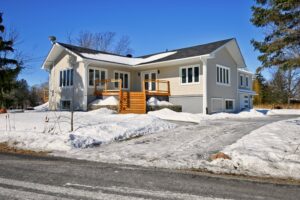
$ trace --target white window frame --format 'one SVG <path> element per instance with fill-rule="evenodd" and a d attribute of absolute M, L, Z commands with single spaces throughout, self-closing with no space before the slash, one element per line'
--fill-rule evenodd
<path fill-rule="evenodd" d="M 181 85 L 195 85 L 200 84 L 200 80 L 201 70 L 200 72 L 201 68 L 200 65 L 192 65 L 188 66 L 184 66 L 179 68 L 180 82 Z M 188 81 L 188 68 L 192 68 L 192 72 L 193 76 L 192 77 L 192 81 L 190 84 Z M 183 83 L 182 80 L 182 69 L 186 69 L 187 76 L 186 77 L 186 83 Z M 194 69 L 195 68 L 198 67 L 199 72 L 198 77 L 198 82 L 195 82 Z"/>
<path fill-rule="evenodd" d="M 59 88 L 72 88 L 74 84 L 74 69 L 71 67 L 66 67 L 68 68 L 64 68 L 59 70 L 58 79 L 58 84 Z M 62 85 L 60 85 L 60 72 L 62 72 L 62 77 L 63 77 L 63 74 L 65 70 L 67 74 L 67 71 L 70 71 L 70 76 L 73 69 L 73 77 L 72 75 L 73 80 L 73 84 L 71 85 L 70 86 L 71 80 L 71 79 L 70 77 L 69 84 L 70 85 L 65 85 L 64 87 L 63 81 L 64 83 L 64 79 L 62 78 Z"/>
<path fill-rule="evenodd" d="M 217 64 L 216 67 L 216 77 L 215 75 L 216 79 L 216 84 L 218 85 L 227 86 L 231 86 L 231 71 L 230 67 L 228 67 L 221 65 Z M 218 68 L 219 68 L 223 69 L 228 70 L 228 83 L 220 82 L 220 72 L 219 75 L 219 83 L 218 80 L 218 76 L 217 78 L 218 74 Z"/>
<path fill-rule="evenodd" d="M 119 75 L 118 74 L 120 80 L 120 74 L 120 73 L 125 74 L 129 75 L 128 76 L 128 87 L 127 88 L 123 88 L 122 86 L 122 89 L 126 90 L 130 90 L 130 82 L 131 84 L 130 79 L 131 81 L 130 76 L 130 72 L 115 70 L 113 72 L 113 79 L 115 79 L 115 73 L 118 73 Z M 124 80 L 124 77 L 123 78 Z"/>
<path fill-rule="evenodd" d="M 222 104 L 222 108 L 221 113 L 224 109 L 224 103 L 223 98 L 211 98 L 211 109 L 212 113 L 221 112 L 219 111 L 215 111 L 213 107 L 213 100 L 221 100 Z"/>
<path fill-rule="evenodd" d="M 235 99 L 224 99 L 224 110 L 227 111 L 234 111 L 235 109 Z M 233 103 L 233 108 L 231 109 L 226 109 L 226 101 L 232 101 Z"/>
<path fill-rule="evenodd" d="M 88 87 L 90 88 L 94 88 L 95 86 L 95 74 L 96 76 L 95 70 L 99 70 L 100 79 L 101 77 L 101 71 L 105 71 L 105 79 L 107 79 L 108 75 L 108 70 L 103 68 L 91 67 L 89 67 L 87 71 L 88 81 Z M 94 70 L 93 72 L 93 76 L 94 80 L 93 85 L 90 85 L 90 82 L 89 77 L 90 79 L 89 72 L 90 70 Z M 100 86 L 100 88 L 104 86 L 98 85 L 99 88 Z"/>

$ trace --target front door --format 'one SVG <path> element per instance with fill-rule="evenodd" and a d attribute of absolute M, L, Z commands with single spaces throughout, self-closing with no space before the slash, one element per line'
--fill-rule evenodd
<path fill-rule="evenodd" d="M 250 107 L 250 98 L 249 94 L 240 94 L 240 106 L 241 110 L 245 109 L 249 109 Z"/>
<path fill-rule="evenodd" d="M 155 71 L 144 71 L 146 72 L 142 72 L 142 82 L 143 84 L 144 80 L 148 80 L 145 83 L 144 88 L 145 86 L 145 90 L 151 91 L 155 91 L 156 89 L 156 82 L 155 82 L 157 78 L 157 72 Z"/>

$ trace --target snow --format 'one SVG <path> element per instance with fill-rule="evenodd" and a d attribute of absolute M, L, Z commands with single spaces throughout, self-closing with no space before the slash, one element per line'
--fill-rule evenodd
<path fill-rule="evenodd" d="M 133 137 L 150 134 L 166 130 L 176 128 L 175 124 L 167 122 L 153 116 L 132 114 L 123 115 L 113 114 L 115 112 L 108 109 L 101 109 L 88 112 L 74 112 L 74 131 L 70 133 L 70 112 L 29 112 L 0 115 L 0 142 L 8 142 L 11 144 L 15 144 L 16 147 L 27 149 L 49 151 L 68 151 L 74 148 L 83 148 L 106 144 L 116 141 L 124 140 Z"/>
<path fill-rule="evenodd" d="M 253 73 L 246 68 L 238 68 L 239 73 L 240 72 L 248 73 L 249 74 L 253 74 L 251 75 L 255 74 Z"/>
<path fill-rule="evenodd" d="M 49 103 L 47 102 L 43 104 L 35 107 L 34 108 L 35 111 L 47 111 L 49 108 Z"/>
<path fill-rule="evenodd" d="M 90 103 L 90 105 L 95 105 L 93 106 L 100 105 L 118 105 L 119 103 L 119 101 L 113 96 L 111 96 L 107 98 L 103 100 L 104 99 L 97 99 Z"/>
<path fill-rule="evenodd" d="M 165 101 L 161 101 L 154 97 L 152 97 L 148 99 L 147 104 L 147 105 L 154 106 L 168 106 L 173 105 L 172 103 Z"/>
<path fill-rule="evenodd" d="M 267 110 L 267 115 L 300 115 L 300 109 L 273 109 L 271 110 Z"/>
<path fill-rule="evenodd" d="M 166 120 L 182 121 L 189 122 L 199 123 L 203 120 L 214 120 L 218 119 L 237 118 L 248 118 L 265 117 L 265 114 L 254 109 L 243 111 L 239 113 L 235 114 L 236 113 L 220 113 L 209 115 L 197 114 L 182 112 L 176 112 L 166 108 L 156 111 L 148 112 L 149 115 L 157 117 Z"/>
<path fill-rule="evenodd" d="M 230 156 L 233 160 L 215 160 L 212 164 L 219 166 L 218 172 L 226 172 L 256 176 L 269 176 L 281 178 L 287 178 L 300 179 L 300 117 L 294 119 L 275 122 L 262 127 L 245 136 L 232 145 L 228 146 L 222 151 Z"/>
<path fill-rule="evenodd" d="M 153 61 L 172 55 L 178 52 L 174 51 L 172 52 L 166 52 L 158 54 L 153 55 L 145 58 L 135 58 L 120 56 L 116 55 L 112 55 L 100 53 L 96 54 L 82 53 L 81 55 L 87 58 L 99 60 L 104 61 L 106 61 L 118 63 L 129 65 L 136 65 Z"/>

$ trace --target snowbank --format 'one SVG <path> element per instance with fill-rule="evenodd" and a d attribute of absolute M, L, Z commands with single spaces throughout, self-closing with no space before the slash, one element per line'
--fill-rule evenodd
<path fill-rule="evenodd" d="M 147 115 L 137 115 L 135 114 L 119 115 L 112 114 L 115 112 L 105 108 L 89 112 L 74 112 L 74 131 L 70 132 L 70 112 L 30 112 L 10 114 L 10 120 L 9 122 L 5 116 L 0 115 L 0 142 L 8 142 L 11 144 L 16 144 L 17 147 L 27 149 L 49 151 L 67 151 L 73 148 L 83 148 L 122 140 L 137 136 L 149 134 L 174 128 L 177 126 L 173 123 L 167 122 L 155 117 Z"/>
<path fill-rule="evenodd" d="M 43 104 L 35 107 L 34 108 L 35 111 L 48 111 L 49 107 L 49 103 L 47 102 Z"/>
<path fill-rule="evenodd" d="M 236 114 L 232 113 L 220 113 L 209 115 L 197 114 L 181 112 L 176 112 L 166 108 L 156 111 L 148 112 L 149 115 L 158 117 L 159 118 L 166 120 L 182 121 L 198 123 L 203 120 L 225 119 L 228 118 L 250 118 L 261 117 L 265 117 L 265 115 L 264 114 L 253 109 L 246 111 L 241 112 Z"/>
<path fill-rule="evenodd" d="M 170 129 L 177 127 L 175 124 L 166 122 L 159 119 L 155 117 L 144 115 L 124 115 L 120 119 L 116 118 L 113 120 L 104 123 L 91 125 L 87 127 L 80 127 L 75 131 L 70 134 L 70 139 L 72 146 L 79 148 L 92 146 L 96 145 L 105 144 L 115 141 L 119 141 L 134 137 Z"/>
<path fill-rule="evenodd" d="M 148 98 L 147 105 L 152 106 L 168 106 L 173 105 L 172 103 L 165 101 L 161 101 L 154 97 L 151 97 L 149 100 Z"/>
<path fill-rule="evenodd" d="M 267 115 L 300 115 L 300 109 L 271 109 L 273 110 L 268 110 Z"/>
<path fill-rule="evenodd" d="M 287 178 L 300 179 L 300 118 L 295 119 L 275 122 L 262 127 L 245 136 L 233 144 L 227 147 L 222 151 L 230 156 L 233 160 L 216 160 L 211 163 L 221 168 L 213 171 L 230 172 L 230 173 L 245 174 L 255 176 L 269 176 L 283 178 Z"/>
<path fill-rule="evenodd" d="M 98 105 L 118 105 L 119 103 L 119 101 L 113 96 L 111 96 L 105 99 L 97 99 L 90 103 L 89 105 L 97 106 Z"/>

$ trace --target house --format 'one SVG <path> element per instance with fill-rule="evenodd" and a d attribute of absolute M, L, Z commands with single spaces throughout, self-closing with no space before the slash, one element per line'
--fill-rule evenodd
<path fill-rule="evenodd" d="M 256 94 L 251 90 L 253 74 L 247 70 L 245 62 L 238 45 L 236 39 L 227 39 L 220 41 L 184 48 L 137 57 L 116 55 L 111 53 L 84 48 L 58 42 L 54 42 L 52 47 L 46 59 L 43 64 L 43 68 L 49 72 L 49 106 L 51 110 L 61 110 L 73 108 L 76 110 L 88 110 L 88 104 L 97 98 L 106 98 L 110 96 L 115 96 L 119 101 L 119 111 L 122 113 L 146 113 L 146 108 L 145 101 L 152 96 L 162 100 L 166 100 L 175 105 L 181 105 L 184 112 L 201 113 L 230 112 L 236 112 L 246 108 L 252 108 L 252 96 Z"/>

